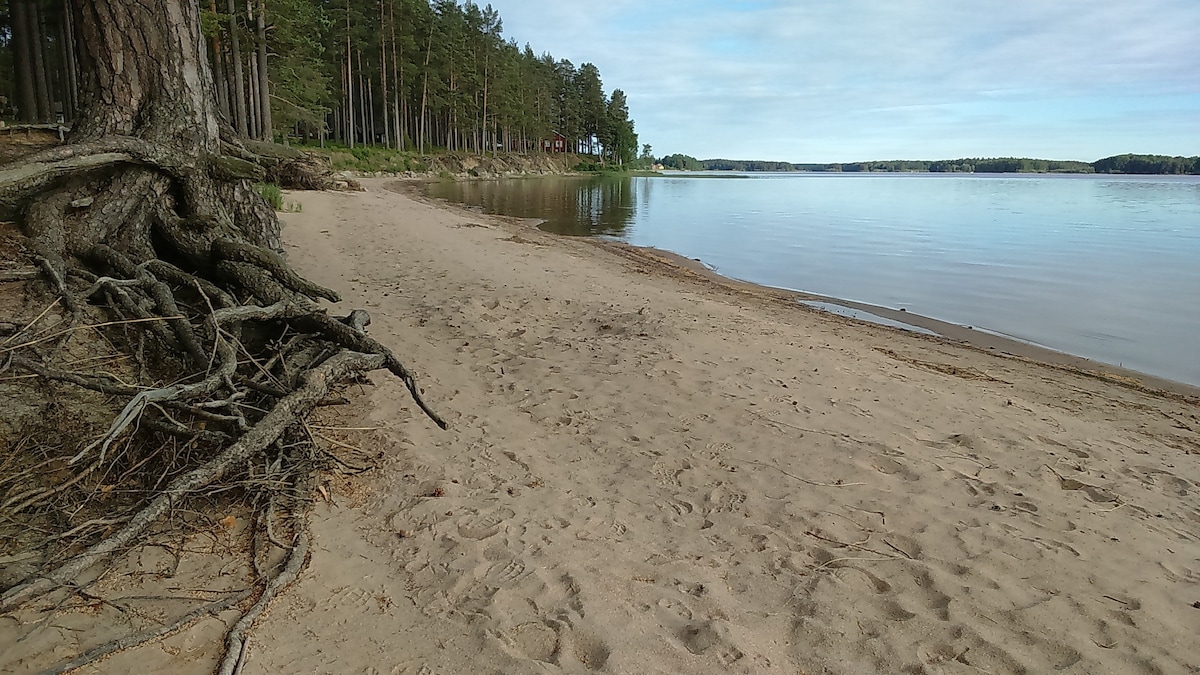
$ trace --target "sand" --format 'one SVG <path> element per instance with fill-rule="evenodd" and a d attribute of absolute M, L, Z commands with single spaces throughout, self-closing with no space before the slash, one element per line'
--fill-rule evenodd
<path fill-rule="evenodd" d="M 312 566 L 254 628 L 243 673 L 752 673 L 1197 672 L 1200 658 L 1200 405 L 1185 396 L 1152 394 L 1116 381 L 901 331 L 848 321 L 800 307 L 788 294 L 710 279 L 660 253 L 542 233 L 526 222 L 482 215 L 410 197 L 395 180 L 365 180 L 366 193 L 296 193 L 303 212 L 284 215 L 286 248 L 298 270 L 372 313 L 370 331 L 417 370 L 428 399 L 452 424 L 443 432 L 417 413 L 399 381 L 378 372 L 346 425 L 379 428 L 338 437 L 382 452 L 379 470 L 330 485 L 330 500 L 315 509 Z M 146 650 L 165 650 L 169 669 L 205 672 L 213 649 L 198 646 L 218 622 L 211 620 L 163 645 L 121 654 L 95 670 L 108 672 L 153 662 Z"/>

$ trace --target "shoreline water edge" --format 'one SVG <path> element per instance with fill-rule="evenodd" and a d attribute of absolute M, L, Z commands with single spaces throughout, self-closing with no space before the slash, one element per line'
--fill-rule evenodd
<path fill-rule="evenodd" d="M 1185 672 L 1200 662 L 1195 643 L 1199 491 L 1200 399 L 1150 390 L 1143 381 L 1094 374 L 960 342 L 822 314 L 793 293 L 722 279 L 667 253 L 602 240 L 557 236 L 530 222 L 406 196 L 397 182 L 367 181 L 367 192 L 305 194 L 303 212 L 287 218 L 283 242 L 298 269 L 371 313 L 374 338 L 410 356 L 426 395 L 450 424 L 445 432 L 417 416 L 396 379 L 378 377 L 347 427 L 378 429 L 346 440 L 386 459 L 383 467 L 315 512 L 313 566 L 256 630 L 252 673 L 368 670 L 475 672 L 484 664 L 502 672 L 934 672 L 951 662 L 986 672 Z"/>
<path fill-rule="evenodd" d="M 1200 386 L 1193 385 L 1102 362 L 1005 335 L 949 322 L 900 309 L 801 291 L 771 287 L 722 275 L 699 260 L 688 258 L 673 252 L 651 247 L 638 247 L 618 242 L 606 242 L 644 250 L 717 283 L 740 287 L 752 287 L 763 292 L 776 293 L 812 310 L 834 315 L 848 322 L 866 323 L 932 339 L 940 339 L 994 354 L 1020 358 L 1086 375 L 1098 377 L 1152 392 L 1161 392 L 1200 400 Z M 850 311 L 845 314 L 819 305 L 831 305 Z M 884 321 L 874 320 L 859 314 L 871 315 Z"/>
<path fill-rule="evenodd" d="M 1100 378 L 1148 392 L 1162 393 L 1200 401 L 1200 386 L 1162 377 L 1089 358 L 1000 333 L 954 323 L 908 311 L 904 308 L 894 308 L 800 290 L 775 287 L 724 275 L 700 259 L 687 257 L 676 252 L 654 247 L 639 246 L 604 238 L 579 237 L 593 244 L 614 251 L 642 252 L 642 257 L 731 288 L 771 295 L 802 306 L 809 310 L 834 316 L 851 323 L 866 323 L 936 340 L 942 340 L 997 355 L 1028 360 L 1077 373 Z M 479 207 L 429 195 L 424 187 L 433 180 L 419 178 L 398 180 L 399 192 L 417 199 L 450 208 L 483 213 Z M 494 216 L 517 219 L 541 231 L 544 219 L 489 213 Z"/>

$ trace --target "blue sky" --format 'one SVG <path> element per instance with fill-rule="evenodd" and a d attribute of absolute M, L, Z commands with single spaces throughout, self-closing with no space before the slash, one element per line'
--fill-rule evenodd
<path fill-rule="evenodd" d="M 491 0 L 503 19 L 505 36 L 578 65 L 590 61 L 599 67 L 606 89 L 621 88 L 627 93 L 641 142 L 653 144 L 655 155 L 679 152 L 699 157 L 824 162 L 881 159 L 933 159 L 972 156 L 1025 156 L 1089 161 L 1124 152 L 1200 155 L 1200 0 Z"/>

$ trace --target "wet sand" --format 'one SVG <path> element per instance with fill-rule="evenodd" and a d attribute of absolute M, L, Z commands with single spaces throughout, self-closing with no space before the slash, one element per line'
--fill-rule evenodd
<path fill-rule="evenodd" d="M 910 312 L 900 308 L 893 308 L 818 294 L 767 287 L 723 276 L 699 260 L 685 257 L 670 251 L 652 248 L 633 248 L 662 259 L 667 264 L 682 268 L 722 285 L 775 295 L 783 300 L 801 303 L 816 302 L 874 315 L 889 321 L 928 331 L 962 345 L 992 352 L 1000 355 L 1028 359 L 1038 363 L 1116 382 L 1152 393 L 1178 396 L 1191 401 L 1200 400 L 1200 387 L 1151 375 L 1067 353 L 1026 341 Z"/>

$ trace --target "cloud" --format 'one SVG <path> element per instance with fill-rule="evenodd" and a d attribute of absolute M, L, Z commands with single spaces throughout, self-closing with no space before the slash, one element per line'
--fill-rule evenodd
<path fill-rule="evenodd" d="M 946 0 L 842 0 L 838 2 L 666 0 L 651 3 L 620 0 L 607 2 L 496 0 L 508 36 L 577 63 L 595 62 L 608 88 L 624 88 L 642 141 L 652 143 L 657 151 L 800 161 L 829 161 L 897 157 L 1018 154 L 1088 159 L 1124 151 L 1198 154 L 1200 146 L 1200 3 L 1191 0 L 1143 0 L 1103 3 L 1092 0 L 981 0 L 969 3 Z"/>

